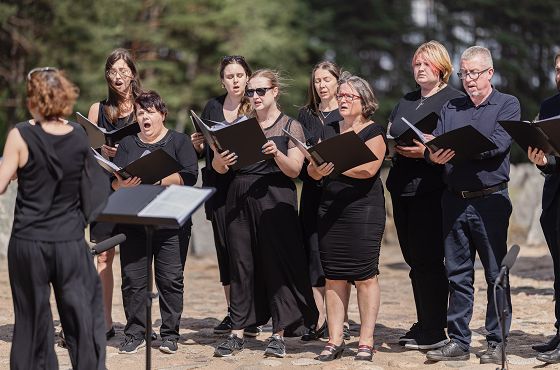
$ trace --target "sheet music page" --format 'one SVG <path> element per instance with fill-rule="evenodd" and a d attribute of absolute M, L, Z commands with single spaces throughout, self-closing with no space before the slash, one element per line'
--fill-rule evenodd
<path fill-rule="evenodd" d="M 167 218 L 176 219 L 180 226 L 185 222 L 188 217 L 206 200 L 213 191 L 212 189 L 205 189 L 186 186 L 174 185 L 170 185 L 145 207 L 142 211 L 138 213 L 138 216 L 143 217 Z"/>
<path fill-rule="evenodd" d="M 94 154 L 94 157 L 100 166 L 110 173 L 112 173 L 120 170 L 121 168 L 116 165 L 112 162 L 108 160 L 103 157 L 97 152 L 92 148 L 91 148 Z"/>
<path fill-rule="evenodd" d="M 421 141 L 421 142 L 425 144 L 426 142 L 423 135 L 424 135 L 421 131 L 409 122 L 406 118 L 402 117 L 401 118 L 417 135 Z"/>

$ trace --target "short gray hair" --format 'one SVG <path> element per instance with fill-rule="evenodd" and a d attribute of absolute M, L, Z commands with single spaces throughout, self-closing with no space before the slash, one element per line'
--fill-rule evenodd
<path fill-rule="evenodd" d="M 379 105 L 376 97 L 371 86 L 367 81 L 360 77 L 353 75 L 347 71 L 344 71 L 341 75 L 338 81 L 338 85 L 337 92 L 341 85 L 346 84 L 351 85 L 353 89 L 357 92 L 360 97 L 362 101 L 362 115 L 366 118 L 370 118 L 377 109 Z"/>
<path fill-rule="evenodd" d="M 490 50 L 484 47 L 480 46 L 471 46 L 464 51 L 461 56 L 461 60 L 470 60 L 479 57 L 485 65 L 485 66 L 489 68 L 493 68 L 493 63 L 491 54 Z"/>

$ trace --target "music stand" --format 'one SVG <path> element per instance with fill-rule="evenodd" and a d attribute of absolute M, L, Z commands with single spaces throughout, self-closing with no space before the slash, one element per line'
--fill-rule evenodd
<path fill-rule="evenodd" d="M 144 225 L 146 233 L 147 276 L 146 315 L 146 370 L 151 369 L 151 342 L 152 326 L 151 315 L 152 299 L 158 296 L 153 293 L 151 254 L 153 234 L 158 226 L 169 226 L 182 227 L 196 210 L 214 193 L 215 189 L 211 188 L 197 188 L 186 186 L 173 185 L 166 187 L 151 185 L 138 185 L 140 186 L 119 189 L 110 196 L 107 204 L 96 220 L 121 224 L 127 224 Z"/>

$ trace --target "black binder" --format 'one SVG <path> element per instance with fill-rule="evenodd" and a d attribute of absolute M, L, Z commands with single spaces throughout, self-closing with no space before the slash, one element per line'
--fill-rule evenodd
<path fill-rule="evenodd" d="M 238 157 L 237 162 L 230 168 L 237 169 L 263 161 L 272 158 L 272 155 L 262 153 L 262 148 L 268 141 L 255 117 L 233 124 L 217 128 L 209 127 L 196 113 L 191 110 L 191 115 L 193 119 L 193 124 L 201 131 L 209 145 L 215 145 L 219 152 L 227 150 L 235 153 Z"/>
<path fill-rule="evenodd" d="M 477 155 L 487 151 L 497 149 L 497 146 L 471 125 L 468 125 L 457 129 L 449 131 L 441 135 L 436 137 L 432 140 L 424 143 L 427 147 L 434 152 L 440 149 L 450 149 L 456 152 L 451 161 L 453 162 L 462 161 L 470 159 L 474 159 Z"/>
<path fill-rule="evenodd" d="M 499 123 L 508 133 L 519 146 L 527 153 L 529 146 L 533 148 L 538 148 L 547 154 L 558 156 L 560 155 L 560 116 L 556 116 L 548 119 L 532 121 L 499 121 Z"/>
<path fill-rule="evenodd" d="M 103 128 L 99 127 L 90 121 L 84 116 L 81 113 L 77 112 L 77 122 L 85 129 L 92 148 L 96 149 L 100 148 L 103 144 L 113 147 L 125 137 L 130 135 L 134 135 L 140 132 L 140 126 L 136 122 L 116 130 L 108 131 Z"/>
<path fill-rule="evenodd" d="M 423 137 L 421 133 L 431 134 L 436 128 L 439 117 L 438 113 L 432 112 L 424 117 L 413 125 L 414 128 L 410 127 L 407 130 L 397 137 L 393 138 L 398 146 L 414 146 L 413 140 L 415 139 L 418 141 L 423 142 Z M 406 120 L 405 123 L 409 123 Z M 418 130 L 413 130 L 415 128 Z"/>
<path fill-rule="evenodd" d="M 101 156 L 96 151 L 94 155 L 97 161 L 104 169 L 111 173 L 116 172 L 125 179 L 132 177 L 139 177 L 143 184 L 153 184 L 166 177 L 181 170 L 182 168 L 180 164 L 166 152 L 160 148 L 132 162 L 123 168 L 121 168 Z"/>
<path fill-rule="evenodd" d="M 313 146 L 309 146 L 303 143 L 286 130 L 284 132 L 302 152 L 307 159 L 314 162 L 318 167 L 326 162 L 332 162 L 334 166 L 333 174 L 338 174 L 360 165 L 377 160 L 377 158 L 353 130 L 332 137 L 320 142 Z"/>

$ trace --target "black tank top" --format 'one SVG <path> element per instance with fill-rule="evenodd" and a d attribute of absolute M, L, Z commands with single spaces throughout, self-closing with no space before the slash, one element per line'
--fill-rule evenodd
<path fill-rule="evenodd" d="M 18 179 L 18 187 L 12 235 L 19 238 L 32 240 L 49 241 L 57 241 L 76 240 L 84 237 L 85 220 L 80 208 L 80 182 L 85 158 L 89 148 L 86 133 L 77 123 L 68 122 L 74 129 L 65 135 L 55 135 L 45 132 L 39 124 L 32 125 L 29 121 L 18 123 L 16 127 L 27 145 L 29 154 L 28 162 L 21 168 L 17 169 Z"/>
<path fill-rule="evenodd" d="M 103 101 L 99 102 L 99 107 L 98 118 L 97 123 L 98 127 L 101 127 L 109 131 L 119 129 L 135 122 L 136 122 L 136 118 L 134 112 L 125 117 L 118 118 L 116 123 L 111 122 L 105 113 L 104 106 L 105 105 Z"/>

